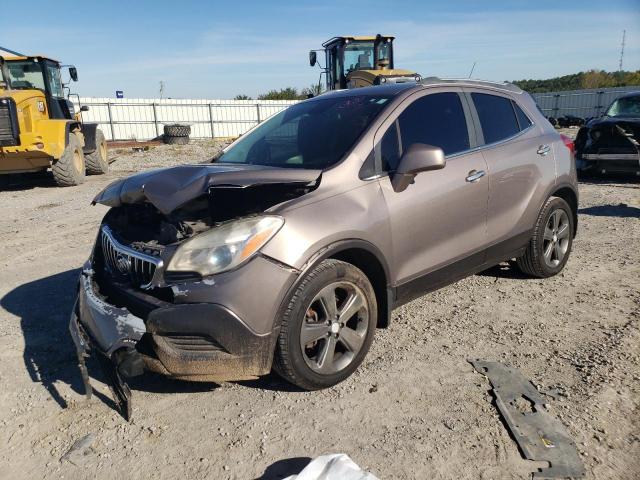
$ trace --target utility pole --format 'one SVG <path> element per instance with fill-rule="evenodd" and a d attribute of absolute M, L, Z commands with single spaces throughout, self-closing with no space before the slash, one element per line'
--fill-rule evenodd
<path fill-rule="evenodd" d="M 164 87 L 164 83 L 165 82 L 161 81 L 159 83 L 159 91 L 160 99 L 163 99 Z"/>
<path fill-rule="evenodd" d="M 619 71 L 621 72 L 623 69 L 623 59 L 625 46 L 626 34 L 626 30 L 623 30 L 620 58 L 619 63 Z"/>

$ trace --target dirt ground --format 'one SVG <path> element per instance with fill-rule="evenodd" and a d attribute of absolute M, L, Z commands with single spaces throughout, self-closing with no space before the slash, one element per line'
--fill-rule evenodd
<path fill-rule="evenodd" d="M 0 189 L 0 477 L 16 479 L 188 478 L 275 479 L 299 471 L 309 459 L 325 453 L 344 452 L 381 479 L 530 479 L 531 466 L 523 459 L 492 405 L 488 381 L 466 361 L 471 358 L 493 359 L 517 367 L 542 390 L 556 389 L 550 408 L 568 428 L 585 462 L 588 479 L 638 479 L 640 475 L 640 184 L 637 180 L 619 178 L 591 179 L 581 184 L 579 230 L 567 268 L 557 277 L 545 280 L 526 279 L 507 263 L 416 300 L 394 312 L 391 328 L 378 331 L 368 358 L 355 375 L 332 389 L 311 393 L 297 391 L 274 375 L 256 381 L 225 384 L 189 384 L 147 374 L 133 383 L 134 423 L 126 423 L 115 411 L 97 364 L 89 364 L 96 397 L 87 405 L 67 328 L 80 266 L 88 256 L 105 207 L 89 205 L 93 196 L 112 179 L 143 169 L 208 159 L 220 146 L 205 142 L 183 147 L 160 146 L 148 152 L 120 151 L 109 176 L 91 177 L 79 188 L 57 188 L 47 176 L 12 179 L 18 184 Z M 73 443 L 91 433 L 92 444 L 87 454 L 61 459 Z"/>

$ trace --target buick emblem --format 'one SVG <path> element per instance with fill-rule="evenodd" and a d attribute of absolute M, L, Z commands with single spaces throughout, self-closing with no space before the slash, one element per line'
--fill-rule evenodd
<path fill-rule="evenodd" d="M 130 271 L 131 266 L 131 262 L 130 257 L 121 253 L 117 253 L 116 260 L 116 266 L 120 273 L 124 274 L 128 274 Z"/>

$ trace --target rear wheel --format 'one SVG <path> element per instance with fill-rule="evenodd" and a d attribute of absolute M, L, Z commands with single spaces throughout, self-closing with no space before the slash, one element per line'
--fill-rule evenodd
<path fill-rule="evenodd" d="M 89 154 L 85 155 L 85 161 L 87 174 L 93 175 L 106 174 L 109 170 L 109 166 L 107 154 L 107 147 L 106 140 L 102 131 L 98 129 L 96 132 L 96 150 Z"/>
<path fill-rule="evenodd" d="M 563 269 L 570 255 L 575 228 L 573 213 L 566 201 L 557 197 L 550 197 L 540 212 L 531 241 L 524 255 L 517 259 L 517 265 L 523 273 L 542 278 L 554 276 Z"/>
<path fill-rule="evenodd" d="M 83 183 L 85 179 L 85 162 L 81 143 L 75 134 L 69 134 L 69 142 L 60 159 L 53 162 L 52 167 L 52 172 L 56 183 L 60 186 L 74 186 Z"/>
<path fill-rule="evenodd" d="M 374 291 L 366 275 L 355 266 L 341 261 L 329 259 L 324 261 L 309 273 L 291 297 L 283 318 L 274 360 L 274 368 L 286 380 L 306 390 L 316 390 L 332 386 L 344 380 L 354 372 L 366 356 L 374 336 L 377 316 L 377 305 Z"/>

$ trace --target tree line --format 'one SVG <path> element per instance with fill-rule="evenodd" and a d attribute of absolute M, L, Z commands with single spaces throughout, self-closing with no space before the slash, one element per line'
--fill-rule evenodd
<path fill-rule="evenodd" d="M 634 71 L 627 71 L 607 72 L 603 70 L 589 70 L 589 71 L 541 80 L 530 79 L 513 81 L 511 82 L 529 93 L 540 93 L 560 91 L 630 86 L 640 85 L 640 70 Z"/>
<path fill-rule="evenodd" d="M 303 88 L 299 92 L 297 88 L 292 87 L 288 87 L 277 90 L 273 89 L 263 94 L 257 95 L 257 100 L 300 100 L 308 98 L 311 96 L 315 96 L 321 94 L 321 88 L 316 84 L 307 88 Z M 254 100 L 249 96 L 242 94 L 234 96 L 234 100 Z"/>
<path fill-rule="evenodd" d="M 640 70 L 634 71 L 627 71 L 607 72 L 603 70 L 591 70 L 583 72 L 547 79 L 529 79 L 510 81 L 529 93 L 540 93 L 560 91 L 630 86 L 640 86 Z M 257 96 L 257 100 L 301 100 L 321 93 L 321 89 L 318 84 L 299 90 L 293 87 L 288 87 L 277 90 L 273 89 Z M 253 98 L 243 94 L 235 96 L 234 100 L 253 100 Z"/>

